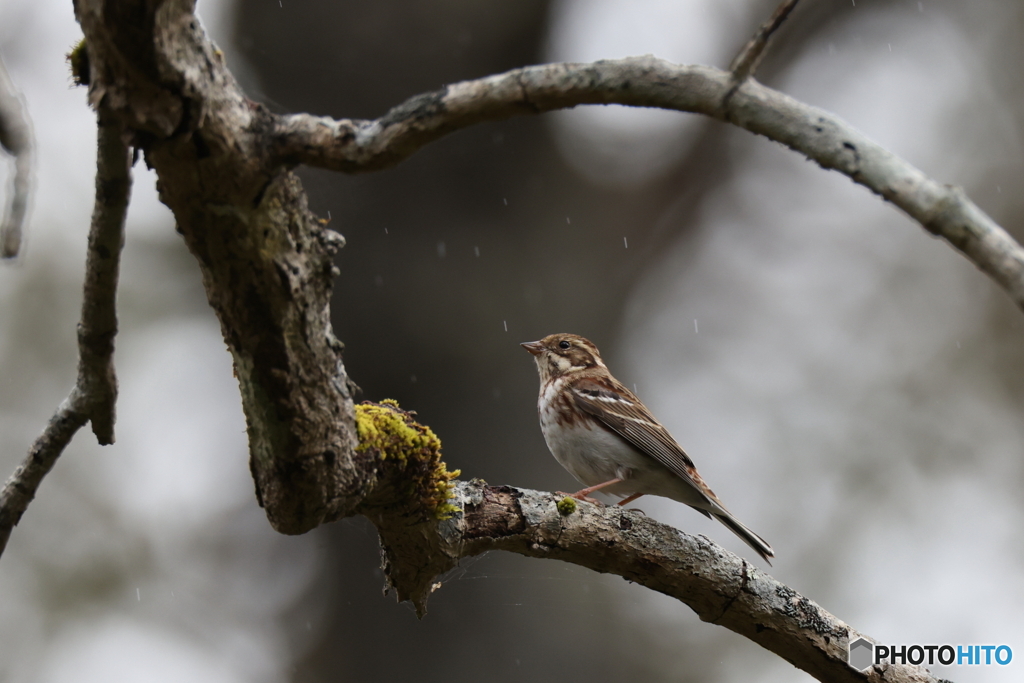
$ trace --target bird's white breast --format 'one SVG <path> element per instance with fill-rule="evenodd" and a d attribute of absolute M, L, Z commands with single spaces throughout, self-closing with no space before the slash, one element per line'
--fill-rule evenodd
<path fill-rule="evenodd" d="M 548 384 L 539 400 L 539 409 L 541 429 L 549 449 L 558 462 L 578 480 L 587 486 L 597 485 L 623 475 L 629 475 L 632 470 L 643 469 L 648 457 L 638 452 L 623 439 L 590 418 L 572 420 L 558 419 L 559 407 L 558 393 L 562 382 L 555 381 Z M 609 487 L 608 492 L 615 494 L 617 487 Z M 631 493 L 634 489 L 630 488 L 626 493 Z"/>

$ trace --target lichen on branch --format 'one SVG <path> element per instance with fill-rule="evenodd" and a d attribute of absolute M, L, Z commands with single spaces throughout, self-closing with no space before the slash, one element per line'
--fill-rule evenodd
<path fill-rule="evenodd" d="M 415 412 L 403 410 L 394 399 L 385 399 L 379 403 L 364 402 L 356 406 L 356 424 L 359 441 L 356 452 L 371 455 L 379 460 L 382 473 L 389 479 L 400 482 L 405 489 L 401 492 L 435 519 L 441 520 L 449 518 L 460 510 L 449 502 L 452 497 L 453 480 L 461 474 L 460 470 L 449 471 L 441 458 L 441 441 L 430 428 L 415 421 Z"/>

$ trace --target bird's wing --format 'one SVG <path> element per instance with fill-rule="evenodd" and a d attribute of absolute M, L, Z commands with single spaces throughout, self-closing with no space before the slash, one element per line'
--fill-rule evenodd
<path fill-rule="evenodd" d="M 570 387 L 575 405 L 581 410 L 593 416 L 637 449 L 653 458 L 696 489 L 712 502 L 720 505 L 715 495 L 707 486 L 697 472 L 694 463 L 669 433 L 654 417 L 638 398 L 617 382 L 613 384 L 602 378 L 582 378 Z"/>
<path fill-rule="evenodd" d="M 774 552 L 770 545 L 733 516 L 701 478 L 692 461 L 663 426 L 658 422 L 638 398 L 614 379 L 599 377 L 584 377 L 570 387 L 575 405 L 583 411 L 595 417 L 634 447 L 653 458 L 689 484 L 708 501 L 708 510 L 693 506 L 697 511 L 709 517 L 713 515 L 751 547 L 770 565 Z"/>

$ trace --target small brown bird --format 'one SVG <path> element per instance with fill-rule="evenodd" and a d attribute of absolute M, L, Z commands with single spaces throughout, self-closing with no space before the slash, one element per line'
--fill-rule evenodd
<path fill-rule="evenodd" d="M 578 499 L 597 502 L 588 495 L 599 490 L 626 498 L 617 504 L 624 505 L 646 494 L 662 496 L 687 504 L 706 516 L 719 520 L 758 553 L 769 565 L 774 553 L 770 545 L 735 518 L 703 480 L 689 457 L 640 400 L 611 375 L 594 344 L 583 337 L 564 333 L 550 335 L 538 341 L 521 344 L 536 358 L 541 383 L 538 407 L 541 428 L 547 445 L 558 462 L 586 487 L 572 495 Z"/>

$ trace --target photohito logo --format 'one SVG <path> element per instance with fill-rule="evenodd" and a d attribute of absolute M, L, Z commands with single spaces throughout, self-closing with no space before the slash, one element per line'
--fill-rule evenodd
<path fill-rule="evenodd" d="M 1012 648 L 1007 645 L 897 645 L 874 644 L 861 636 L 849 642 L 848 649 L 848 663 L 852 668 L 863 671 L 875 664 L 888 663 L 892 664 L 931 665 L 940 664 L 945 666 L 958 665 L 982 666 L 995 665 L 1005 666 L 1011 663 L 1013 657 Z"/>
<path fill-rule="evenodd" d="M 874 647 L 871 642 L 863 638 L 858 638 L 848 644 L 848 663 L 853 668 L 862 671 L 870 667 L 873 663 L 874 651 Z"/>

